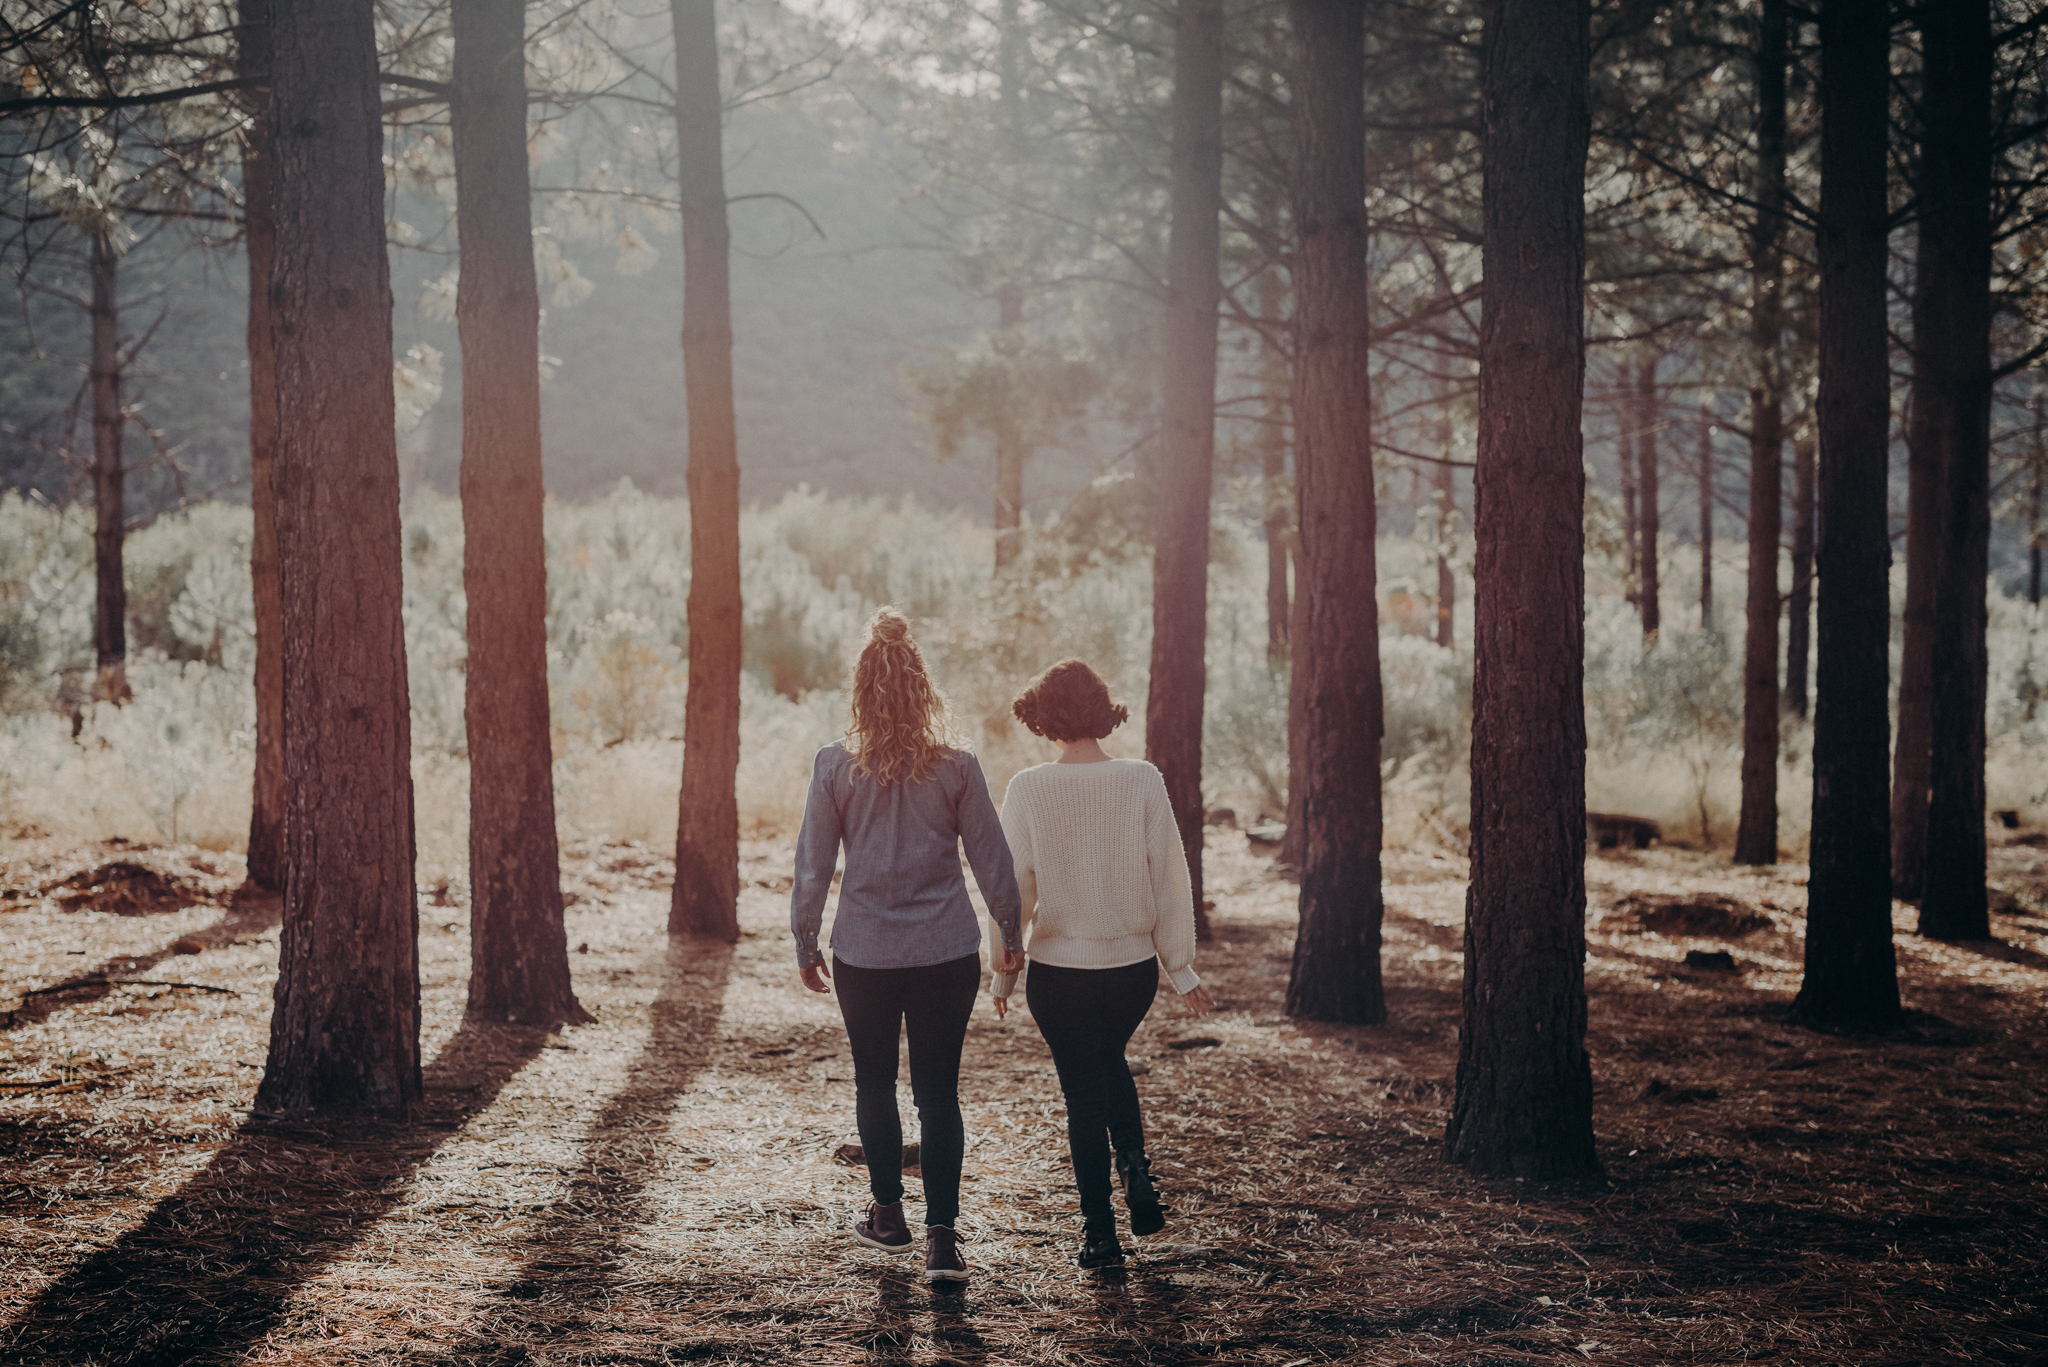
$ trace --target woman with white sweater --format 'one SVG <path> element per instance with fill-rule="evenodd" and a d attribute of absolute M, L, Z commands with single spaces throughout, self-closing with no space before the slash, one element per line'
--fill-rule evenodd
<path fill-rule="evenodd" d="M 1085 1228 L 1078 1261 L 1084 1269 L 1119 1265 L 1123 1258 L 1111 1202 L 1111 1145 L 1134 1236 L 1156 1233 L 1168 1212 L 1150 1178 L 1137 1091 L 1122 1052 L 1150 1008 L 1162 970 L 1193 1014 L 1206 1014 L 1214 1004 L 1193 970 L 1195 935 L 1190 875 L 1160 771 L 1143 760 L 1111 758 L 1099 742 L 1129 715 L 1088 664 L 1071 658 L 1052 666 L 1016 699 L 1012 709 L 1027 728 L 1061 747 L 1060 759 L 1020 771 L 1007 788 L 1001 818 L 1017 880 L 1028 960 L 1027 1003 L 1053 1057 L 1068 1110 L 1068 1139 Z M 998 972 L 991 986 L 999 1015 L 1005 1015 L 1016 975 Z"/>

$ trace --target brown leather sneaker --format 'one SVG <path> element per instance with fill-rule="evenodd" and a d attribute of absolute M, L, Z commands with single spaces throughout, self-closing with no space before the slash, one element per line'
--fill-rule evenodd
<path fill-rule="evenodd" d="M 857 1224 L 854 1230 L 856 1239 L 864 1245 L 888 1253 L 899 1254 L 911 1251 L 915 1242 L 904 1219 L 902 1202 L 891 1204 L 871 1203 L 868 1217 Z"/>
<path fill-rule="evenodd" d="M 926 1229 L 926 1253 L 925 1281 L 930 1284 L 947 1283 L 965 1284 L 969 1279 L 970 1273 L 958 1251 L 956 1231 L 949 1226 L 929 1225 Z"/>

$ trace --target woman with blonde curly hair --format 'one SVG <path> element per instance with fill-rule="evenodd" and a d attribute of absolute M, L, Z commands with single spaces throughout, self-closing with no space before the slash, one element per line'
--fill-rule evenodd
<path fill-rule="evenodd" d="M 854 672 L 850 724 L 843 739 L 818 751 L 797 847 L 791 917 L 803 983 L 814 992 L 836 991 L 854 1062 L 857 1119 L 874 1201 L 854 1232 L 860 1244 L 898 1254 L 916 1246 L 902 1206 L 902 1130 L 895 1094 L 899 1040 L 907 1033 L 912 1088 L 920 1125 L 927 1282 L 965 1282 L 969 1273 L 957 1250 L 955 1229 L 965 1142 L 957 1080 L 965 1031 L 981 981 L 981 929 L 960 869 L 961 844 L 1004 944 L 997 968 L 1013 972 L 1022 967 L 1018 896 L 1009 850 L 977 758 L 953 742 L 950 713 L 899 610 L 884 606 L 872 617 Z M 824 906 L 842 844 L 846 855 L 827 968 L 818 944 Z"/>

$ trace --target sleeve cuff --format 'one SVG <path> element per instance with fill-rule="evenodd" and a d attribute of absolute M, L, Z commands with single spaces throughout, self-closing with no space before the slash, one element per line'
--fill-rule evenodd
<path fill-rule="evenodd" d="M 1169 971 L 1167 975 L 1170 982 L 1178 994 L 1184 995 L 1198 987 L 1201 981 L 1191 964 Z"/>
<path fill-rule="evenodd" d="M 998 972 L 992 975 L 990 992 L 993 998 L 1006 999 L 1012 996 L 1018 975 Z"/>

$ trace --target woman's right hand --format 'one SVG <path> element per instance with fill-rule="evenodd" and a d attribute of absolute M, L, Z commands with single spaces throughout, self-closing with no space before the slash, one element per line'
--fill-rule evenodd
<path fill-rule="evenodd" d="M 816 964 L 806 966 L 801 969 L 801 979 L 806 988 L 820 994 L 828 993 L 832 990 L 828 984 L 830 976 L 829 970 L 822 961 Z"/>
<path fill-rule="evenodd" d="M 1198 984 L 1193 990 L 1181 995 L 1181 1001 L 1191 1013 L 1197 1017 L 1205 1016 L 1215 1010 L 1215 1004 L 1206 986 Z"/>

